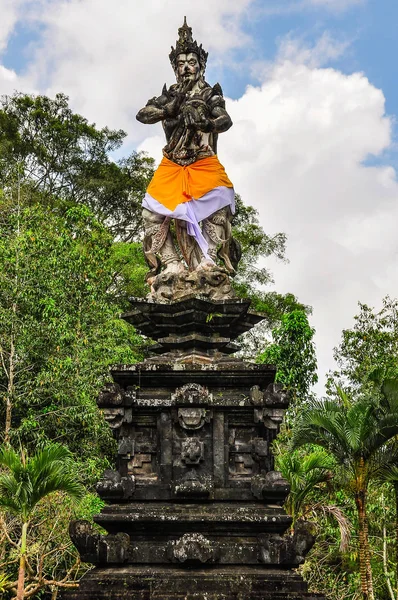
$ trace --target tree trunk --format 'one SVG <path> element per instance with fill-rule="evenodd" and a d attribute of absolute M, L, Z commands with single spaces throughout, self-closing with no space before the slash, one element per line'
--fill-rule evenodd
<path fill-rule="evenodd" d="M 4 355 L 2 358 L 3 367 L 8 377 L 8 382 L 6 396 L 6 408 L 5 423 L 4 442 L 9 444 L 12 421 L 12 414 L 14 401 L 15 387 L 15 379 L 16 337 L 15 335 L 17 311 L 17 301 L 19 285 L 19 240 L 15 252 L 15 270 L 14 293 L 14 300 L 12 306 L 12 315 L 9 360 L 8 373 L 5 367 Z M 18 184 L 17 207 L 17 240 L 19 239 L 20 231 L 20 214 L 21 200 L 20 175 L 18 170 Z"/>
<path fill-rule="evenodd" d="M 366 502 L 364 498 L 364 518 L 365 540 L 365 551 L 366 569 L 366 573 L 368 588 L 368 594 L 369 600 L 374 600 L 373 578 L 372 573 L 370 547 L 368 536 L 368 522 L 366 508 Z"/>
<path fill-rule="evenodd" d="M 394 591 L 392 587 L 390 577 L 388 571 L 388 563 L 387 540 L 387 534 L 386 525 L 387 524 L 383 523 L 383 569 L 389 594 L 391 600 L 395 600 L 395 596 Z"/>
<path fill-rule="evenodd" d="M 355 494 L 355 500 L 358 513 L 359 529 L 359 553 L 360 573 L 361 589 L 363 600 L 374 600 L 370 593 L 367 569 L 368 545 L 366 520 L 365 503 L 365 493 L 361 491 Z"/>
<path fill-rule="evenodd" d="M 22 528 L 20 559 L 18 578 L 17 589 L 17 600 L 23 600 L 24 598 L 25 569 L 26 567 L 26 549 L 27 533 L 28 523 L 24 521 Z"/>
<path fill-rule="evenodd" d="M 397 599 L 398 600 L 398 482 L 394 482 L 395 502 L 395 506 L 396 512 L 395 519 L 396 517 L 395 526 L 395 558 L 396 562 L 395 579 L 396 597 Z"/>
<path fill-rule="evenodd" d="M 6 396 L 6 411 L 5 420 L 4 443 L 9 443 L 10 439 L 10 434 L 12 422 L 13 397 L 14 393 L 14 364 L 15 356 L 14 333 L 14 323 L 12 323 L 12 329 L 10 345 L 10 350 L 8 370 L 8 382 Z M 15 319 L 16 306 L 13 302 L 13 315 Z"/>

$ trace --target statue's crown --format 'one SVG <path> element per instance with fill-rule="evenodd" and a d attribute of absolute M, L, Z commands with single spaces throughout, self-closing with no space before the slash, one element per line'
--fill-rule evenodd
<path fill-rule="evenodd" d="M 198 46 L 197 42 L 192 39 L 192 28 L 187 25 L 186 17 L 184 17 L 184 23 L 178 30 L 179 39 L 176 42 L 176 48 L 171 47 L 171 51 L 169 57 L 174 70 L 176 67 L 176 61 L 179 54 L 195 53 L 198 57 L 203 72 L 205 70 L 208 54 L 202 47 L 202 43 Z"/>

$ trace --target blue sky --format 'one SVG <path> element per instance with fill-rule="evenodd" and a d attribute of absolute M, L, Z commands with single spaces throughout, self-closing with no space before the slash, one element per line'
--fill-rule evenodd
<path fill-rule="evenodd" d="M 398 50 L 398 0 L 205 0 L 187 5 L 186 0 L 136 2 L 121 0 L 0 0 L 0 94 L 22 91 L 53 95 L 60 91 L 69 95 L 71 108 L 101 126 L 125 129 L 128 136 L 122 152 L 127 154 L 136 147 L 159 159 L 164 142 L 161 127 L 140 125 L 134 118 L 138 109 L 174 79 L 167 57 L 185 13 L 196 37 L 209 52 L 207 81 L 221 83 L 235 127 L 220 137 L 219 155 L 243 200 L 256 207 L 266 233 L 286 232 L 289 265 L 268 261 L 274 273 L 276 291 L 295 293 L 301 301 L 312 306 L 321 375 L 333 366 L 332 349 L 339 341 L 342 328 L 350 327 L 359 301 L 378 307 L 384 295 L 396 296 L 398 287 L 398 184 L 397 180 Z"/>

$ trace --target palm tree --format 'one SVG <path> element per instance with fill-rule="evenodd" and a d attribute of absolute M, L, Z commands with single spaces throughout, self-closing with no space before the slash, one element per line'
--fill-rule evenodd
<path fill-rule="evenodd" d="M 386 458 L 378 473 L 377 482 L 381 484 L 390 484 L 394 490 L 395 502 L 395 583 L 396 591 L 395 595 L 390 589 L 390 597 L 398 599 L 398 439 L 393 439 L 385 448 Z M 387 583 L 390 588 L 388 579 Z"/>
<path fill-rule="evenodd" d="M 292 518 L 292 530 L 294 530 L 296 522 L 312 516 L 330 517 L 336 521 L 339 527 L 341 540 L 340 547 L 341 551 L 346 550 L 349 543 L 351 523 L 344 513 L 339 507 L 322 502 L 314 501 L 314 491 L 323 483 L 328 483 L 332 478 L 332 471 L 335 467 L 335 460 L 323 449 L 316 449 L 304 455 L 298 450 L 280 453 L 276 457 L 277 469 L 289 483 L 290 491 L 284 506 L 287 512 Z"/>
<path fill-rule="evenodd" d="M 367 501 L 367 492 L 370 481 L 375 479 L 385 463 L 387 454 L 383 451 L 387 442 L 398 433 L 398 394 L 388 392 L 387 387 L 382 397 L 376 395 L 371 398 L 362 398 L 355 402 L 341 389 L 337 388 L 337 399 L 318 400 L 314 399 L 309 401 L 293 431 L 292 440 L 294 448 L 307 444 L 315 444 L 326 449 L 342 467 L 349 480 L 348 489 L 354 497 L 357 510 L 359 526 L 359 553 L 361 589 L 364 600 L 374 600 L 373 583 L 368 536 Z"/>
<path fill-rule="evenodd" d="M 33 512 L 39 501 L 53 492 L 62 491 L 68 494 L 72 499 L 80 499 L 84 493 L 84 488 L 76 479 L 72 472 L 72 455 L 68 449 L 59 444 L 51 443 L 38 450 L 30 459 L 23 450 L 19 456 L 10 446 L 4 446 L 0 448 L 0 468 L 4 469 L 0 474 L 0 506 L 19 518 L 22 524 L 20 543 L 20 549 L 19 570 L 17 586 L 17 600 L 23 600 L 24 596 L 26 562 L 27 548 L 27 536 L 30 520 Z"/>

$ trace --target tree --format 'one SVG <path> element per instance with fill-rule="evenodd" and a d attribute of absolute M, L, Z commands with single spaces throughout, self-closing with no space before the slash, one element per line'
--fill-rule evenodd
<path fill-rule="evenodd" d="M 360 312 L 354 317 L 354 328 L 343 330 L 341 343 L 334 351 L 334 357 L 339 368 L 329 375 L 329 388 L 333 391 L 335 382 L 353 392 L 374 390 L 374 384 L 371 375 L 375 369 L 394 370 L 397 374 L 398 354 L 398 300 L 385 297 L 381 310 L 377 311 L 365 304 L 359 303 Z"/>
<path fill-rule="evenodd" d="M 0 392 L 5 428 L 3 434 L 5 440 L 20 438 L 25 444 L 36 443 L 41 439 L 61 439 L 72 449 L 78 450 L 82 461 L 102 461 L 104 453 L 110 454 L 111 436 L 94 402 L 99 389 L 108 378 L 109 365 L 116 362 L 136 362 L 142 355 L 137 348 L 142 339 L 118 316 L 126 306 L 126 298 L 121 299 L 120 287 L 125 288 L 123 273 L 115 277 L 112 237 L 103 225 L 97 221 L 87 207 L 60 202 L 51 212 L 39 202 L 40 194 L 34 200 L 31 189 L 21 186 L 16 189 L 9 187 L 0 204 Z"/>
<path fill-rule="evenodd" d="M 242 256 L 233 285 L 238 297 L 250 299 L 252 309 L 264 314 L 264 319 L 261 324 L 243 336 L 240 340 L 243 355 L 251 359 L 256 358 L 260 351 L 267 345 L 271 329 L 280 325 L 282 316 L 297 309 L 310 313 L 310 307 L 304 305 L 292 294 L 281 294 L 275 291 L 265 291 L 263 287 L 273 282 L 272 274 L 265 266 L 259 266 L 259 261 L 270 256 L 286 262 L 285 254 L 286 236 L 282 233 L 278 233 L 272 236 L 268 235 L 260 225 L 257 210 L 250 206 L 246 206 L 239 195 L 236 195 L 236 211 L 233 221 L 233 236 L 241 244 Z"/>
<path fill-rule="evenodd" d="M 307 316 L 303 310 L 293 310 L 282 315 L 280 326 L 273 329 L 272 333 L 273 341 L 258 357 L 257 361 L 264 364 L 274 364 L 277 368 L 276 381 L 281 383 L 291 391 L 294 400 L 302 401 L 306 400 L 313 385 L 317 382 L 318 378 L 316 373 L 317 365 L 315 349 L 313 338 L 315 331 L 309 324 Z"/>
<path fill-rule="evenodd" d="M 395 503 L 395 575 L 396 597 L 398 599 L 398 438 L 394 437 L 384 449 L 385 458 L 377 475 L 377 482 L 381 484 L 388 484 L 393 488 Z M 375 368 L 370 375 L 370 379 L 380 390 L 383 401 L 386 402 L 390 396 L 398 398 L 398 390 L 397 379 L 390 377 L 396 373 L 396 364 L 392 367 Z M 387 571 L 387 562 L 386 539 L 384 545 L 384 558 L 386 578 L 392 598 L 394 598 L 391 587 Z M 383 533 L 384 539 L 387 534 Z"/>
<path fill-rule="evenodd" d="M 154 162 L 144 154 L 135 152 L 118 163 L 111 159 L 110 154 L 119 149 L 126 134 L 122 130 L 98 129 L 83 117 L 73 112 L 68 105 L 68 97 L 63 94 L 57 94 L 54 99 L 41 95 L 36 96 L 16 93 L 11 96 L 3 96 L 0 103 L 0 187 L 6 187 L 18 168 L 20 181 L 30 185 L 32 192 L 41 192 L 41 202 L 51 206 L 60 199 L 87 206 L 93 211 L 97 218 L 107 225 L 114 236 L 129 241 L 141 233 L 141 202 L 152 174 Z"/>
<path fill-rule="evenodd" d="M 258 259 L 273 255 L 280 260 L 285 261 L 286 241 L 286 236 L 282 233 L 278 233 L 273 236 L 267 235 L 264 231 L 259 222 L 257 210 L 250 206 L 246 206 L 239 195 L 235 195 L 236 207 L 236 211 L 233 222 L 233 236 L 240 243 L 242 251 L 242 256 L 239 266 L 238 272 L 234 283 L 240 294 L 244 296 L 257 291 L 256 285 L 264 285 L 272 282 L 272 276 L 267 268 L 258 266 Z"/>
<path fill-rule="evenodd" d="M 304 454 L 297 450 L 293 451 L 286 449 L 281 452 L 277 444 L 278 453 L 276 459 L 276 468 L 289 483 L 290 491 L 284 506 L 287 512 L 292 518 L 292 529 L 294 530 L 297 521 L 316 516 L 322 521 L 323 517 L 333 518 L 339 526 L 341 543 L 339 548 L 343 551 L 347 548 L 350 538 L 350 531 L 351 523 L 339 507 L 326 503 L 323 499 L 319 500 L 320 493 L 324 496 L 326 492 L 325 488 L 322 484 L 329 483 L 333 477 L 332 473 L 336 467 L 334 459 L 323 449 L 316 449 Z"/>
<path fill-rule="evenodd" d="M 308 444 L 313 444 L 323 447 L 340 464 L 347 477 L 348 489 L 355 499 L 359 525 L 359 552 L 361 587 L 364 600 L 374 600 L 373 584 L 368 536 L 367 495 L 369 483 L 376 478 L 385 465 L 386 457 L 384 450 L 386 443 L 398 433 L 398 396 L 387 391 L 382 401 L 377 395 L 368 398 L 362 397 L 355 402 L 341 389 L 337 388 L 337 398 L 322 400 L 310 399 L 309 404 L 302 408 L 302 412 L 293 430 L 292 441 L 295 448 Z"/>
<path fill-rule="evenodd" d="M 7 471 L 0 474 L 0 507 L 14 514 L 20 521 L 22 526 L 20 544 L 19 572 L 17 586 L 17 600 L 23 600 L 24 596 L 27 547 L 27 534 L 32 515 L 38 503 L 47 496 L 57 491 L 62 491 L 75 499 L 81 499 L 84 493 L 84 488 L 77 480 L 72 470 L 72 456 L 68 450 L 59 444 L 48 444 L 31 457 L 28 457 L 23 450 L 20 456 L 10 447 L 4 446 L 0 449 L 0 466 Z"/>
<path fill-rule="evenodd" d="M 385 451 L 387 456 L 385 462 L 378 475 L 377 479 L 379 484 L 388 484 L 393 488 L 395 503 L 395 585 L 396 591 L 395 596 L 392 588 L 388 568 L 387 538 L 385 522 L 383 525 L 383 556 L 384 570 L 387 584 L 390 594 L 392 600 L 398 599 L 398 468 L 397 464 L 398 460 L 398 447 L 397 440 L 393 439 L 391 444 L 387 445 Z"/>

